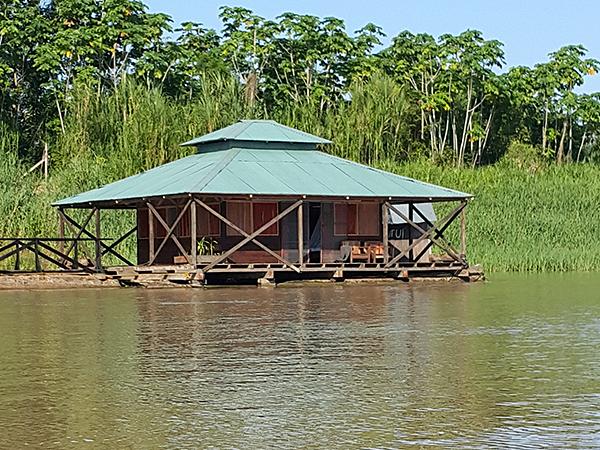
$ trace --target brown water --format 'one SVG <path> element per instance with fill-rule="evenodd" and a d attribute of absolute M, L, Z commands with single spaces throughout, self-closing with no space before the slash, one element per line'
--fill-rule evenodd
<path fill-rule="evenodd" d="M 600 448 L 600 275 L 529 276 L 497 276 L 486 284 L 382 285 L 325 285 L 269 289 L 243 288 L 192 290 L 108 290 L 0 292 L 0 448 L 360 448 L 449 447 L 472 448 Z"/>

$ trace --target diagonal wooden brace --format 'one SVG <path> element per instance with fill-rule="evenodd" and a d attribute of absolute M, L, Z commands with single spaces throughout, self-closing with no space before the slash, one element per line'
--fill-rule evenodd
<path fill-rule="evenodd" d="M 462 202 L 460 205 L 441 221 L 442 225 L 439 227 L 433 227 L 427 231 L 411 220 L 405 215 L 391 204 L 387 203 L 388 207 L 397 214 L 411 226 L 419 231 L 422 235 L 416 240 L 410 246 L 395 257 L 385 266 L 387 268 L 398 262 L 404 257 L 409 254 L 409 252 L 421 242 L 429 238 L 430 240 L 427 249 L 431 246 L 435 244 L 446 252 L 454 259 L 459 262 L 464 263 L 464 261 L 449 248 L 436 237 L 430 236 L 434 233 L 440 236 L 450 224 L 455 219 L 465 206 Z M 417 258 L 417 260 L 421 257 L 421 253 Z"/>
<path fill-rule="evenodd" d="M 202 207 L 239 233 L 245 237 L 245 238 L 214 261 L 203 268 L 203 273 L 211 269 L 216 265 L 225 260 L 232 254 L 251 241 L 284 264 L 299 274 L 301 270 L 293 264 L 285 259 L 256 239 L 259 235 L 271 226 L 279 221 L 301 205 L 304 201 L 300 200 L 287 208 L 268 222 L 250 234 L 239 227 L 228 219 L 211 208 L 199 199 L 194 200 Z"/>
<path fill-rule="evenodd" d="M 90 232 L 85 229 L 85 227 L 81 227 L 76 221 L 69 216 L 63 211 L 63 216 L 66 221 L 72 229 L 79 229 L 82 233 L 78 236 L 84 235 L 94 240 L 94 242 L 98 238 Z M 100 240 L 99 244 L 101 249 L 105 249 L 111 254 L 123 262 L 128 265 L 132 265 L 130 262 L 116 251 Z M 92 212 L 92 216 L 95 213 L 96 209 L 95 207 Z"/>
<path fill-rule="evenodd" d="M 188 200 L 188 201 L 177 217 L 172 226 L 169 227 L 160 214 L 151 203 L 147 203 L 147 205 L 164 229 L 168 232 L 153 256 L 153 257 L 148 263 L 148 265 L 152 265 L 169 239 L 172 239 L 175 244 L 191 265 L 192 262 L 188 254 L 178 239 L 173 233 L 179 223 L 185 214 L 193 200 Z"/>
<path fill-rule="evenodd" d="M 93 208 L 85 219 L 82 225 L 74 225 L 74 220 L 67 216 L 63 209 L 59 209 L 58 212 L 59 214 L 73 232 L 76 232 L 76 234 L 73 241 L 67 250 L 66 255 L 70 255 L 74 248 L 77 244 L 76 240 L 77 241 L 86 230 L 88 225 L 95 213 L 95 208 Z"/>
<path fill-rule="evenodd" d="M 462 254 L 456 250 L 446 239 L 442 234 L 436 233 L 436 238 L 443 242 L 447 246 L 457 255 Z M 414 211 L 420 216 L 424 223 L 425 223 L 431 228 L 435 228 L 435 226 L 418 208 L 414 208 Z M 431 247 L 429 246 L 422 250 L 416 260 L 417 260 Z M 461 212 L 465 210 L 462 208 Z"/>
<path fill-rule="evenodd" d="M 102 250 L 102 256 L 103 256 L 112 251 L 122 242 L 130 236 L 137 231 L 137 225 L 131 229 L 126 233 L 115 241 L 113 242 Z M 130 262 L 126 262 L 129 266 L 133 266 L 134 264 Z"/>
<path fill-rule="evenodd" d="M 435 234 L 427 245 L 422 249 L 417 258 L 421 258 L 434 244 L 445 250 L 453 259 L 467 267 L 465 255 L 460 254 L 451 246 L 446 241 L 443 237 L 443 234 L 451 224 L 464 210 L 467 204 L 463 202 L 448 216 L 449 220 L 442 226 L 436 229 Z M 440 240 L 446 243 L 447 248 L 442 247 L 438 241 Z"/>

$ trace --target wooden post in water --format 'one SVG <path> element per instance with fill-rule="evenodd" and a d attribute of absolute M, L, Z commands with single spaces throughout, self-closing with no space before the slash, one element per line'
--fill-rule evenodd
<path fill-rule="evenodd" d="M 148 245 L 149 253 L 148 262 L 155 260 L 155 238 L 154 219 L 152 211 L 149 203 L 147 203 L 148 211 L 148 231 L 149 229 L 148 238 Z"/>
<path fill-rule="evenodd" d="M 197 265 L 198 260 L 197 255 L 197 250 L 198 245 L 197 240 L 197 216 L 196 203 L 194 200 L 190 205 L 190 253 L 194 269 Z"/>
<path fill-rule="evenodd" d="M 384 252 L 384 262 L 386 265 L 389 261 L 389 210 L 386 201 L 382 205 L 382 215 L 381 213 L 382 221 L 382 233 Z"/>
<path fill-rule="evenodd" d="M 413 203 L 409 203 L 408 206 L 408 216 L 410 221 L 414 223 L 413 214 L 413 210 L 414 206 Z M 409 236 L 409 247 L 411 247 L 413 243 L 413 239 L 412 235 L 413 233 L 413 229 L 410 225 L 408 228 Z M 409 261 L 411 262 L 415 262 L 414 259 L 414 253 L 413 248 L 411 248 L 409 254 Z"/>
<path fill-rule="evenodd" d="M 460 252 L 463 259 L 466 255 L 466 210 L 467 202 L 463 201 L 464 208 L 462 209 L 461 214 L 461 220 L 460 225 L 461 229 L 460 233 L 461 245 Z"/>
<path fill-rule="evenodd" d="M 298 261 L 300 266 L 304 265 L 303 264 L 303 250 L 304 246 L 303 227 L 303 202 L 298 206 L 297 217 L 297 222 L 298 252 Z"/>
<path fill-rule="evenodd" d="M 101 272 L 102 270 L 101 232 L 100 219 L 100 209 L 96 207 L 95 210 L 95 268 L 97 272 Z"/>

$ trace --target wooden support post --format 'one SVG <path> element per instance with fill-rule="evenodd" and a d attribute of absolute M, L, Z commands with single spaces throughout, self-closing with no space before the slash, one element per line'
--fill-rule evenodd
<path fill-rule="evenodd" d="M 460 234 L 461 245 L 460 252 L 462 258 L 464 259 L 466 255 L 466 210 L 467 202 L 465 201 L 461 203 L 463 203 L 464 207 L 461 211 Z"/>
<path fill-rule="evenodd" d="M 40 261 L 39 248 L 39 243 L 37 238 L 35 239 L 34 240 L 34 249 L 35 267 L 35 271 L 37 272 L 41 272 L 42 270 Z"/>
<path fill-rule="evenodd" d="M 197 212 L 196 203 L 197 202 L 193 201 L 190 206 L 190 251 L 192 263 L 195 268 L 197 265 L 197 245 L 198 247 L 197 238 Z"/>
<path fill-rule="evenodd" d="M 414 259 L 414 251 L 412 246 L 413 242 L 413 238 L 412 236 L 413 232 L 413 228 L 409 226 L 408 228 L 409 232 L 409 237 L 408 241 L 410 250 L 409 253 L 409 261 L 412 262 L 416 263 Z M 409 202 L 408 207 L 408 216 L 411 222 L 414 222 L 413 216 L 413 212 L 414 204 Z"/>
<path fill-rule="evenodd" d="M 154 261 L 155 257 L 155 236 L 154 217 L 152 211 L 149 206 L 151 204 L 147 203 L 148 211 L 148 222 L 149 236 L 148 234 L 149 253 L 148 262 Z"/>
<path fill-rule="evenodd" d="M 61 212 L 61 210 L 59 210 L 58 215 L 58 235 L 61 240 L 59 242 L 59 251 L 64 254 L 64 247 L 65 229 L 65 225 L 64 218 Z"/>
<path fill-rule="evenodd" d="M 79 257 L 78 240 L 75 240 L 73 243 L 73 260 L 74 262 L 72 268 L 74 269 L 78 269 L 79 267 Z"/>
<path fill-rule="evenodd" d="M 17 240 L 15 244 L 16 248 L 15 259 L 15 271 L 20 271 L 20 242 Z"/>
<path fill-rule="evenodd" d="M 101 241 L 101 236 L 100 213 L 100 209 L 95 207 L 95 268 L 97 272 L 102 272 L 102 262 Z"/>
<path fill-rule="evenodd" d="M 303 202 L 298 206 L 297 217 L 297 225 L 298 231 L 297 229 L 298 245 L 298 259 L 300 268 L 303 264 L 304 239 L 303 232 Z"/>
<path fill-rule="evenodd" d="M 389 261 L 389 210 L 386 201 L 382 205 L 382 215 L 381 213 L 382 221 L 382 233 L 384 252 L 384 262 L 386 265 Z"/>

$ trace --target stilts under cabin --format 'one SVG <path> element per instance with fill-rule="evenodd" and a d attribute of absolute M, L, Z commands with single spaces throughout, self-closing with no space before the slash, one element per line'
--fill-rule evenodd
<path fill-rule="evenodd" d="M 465 209 L 471 195 L 379 170 L 328 154 L 319 150 L 330 141 L 268 120 L 245 120 L 182 144 L 195 147 L 197 153 L 128 178 L 56 202 L 60 220 L 61 237 L 65 238 L 65 224 L 75 237 L 95 240 L 93 270 L 119 280 L 124 284 L 141 284 L 145 274 L 183 284 L 267 282 L 301 279 L 392 278 L 406 280 L 413 277 L 472 277 L 466 257 Z M 102 210 L 133 209 L 137 218 L 128 234 L 107 242 L 101 235 Z M 117 251 L 118 245 L 131 235 L 136 235 L 137 261 L 131 262 Z M 453 222 L 459 223 L 459 245 L 450 242 L 444 235 Z M 436 217 L 433 207 L 441 202 L 454 203 L 441 219 Z M 86 209 L 90 211 L 83 221 L 74 221 L 73 209 Z M 107 254 L 123 265 L 104 267 Z"/>

